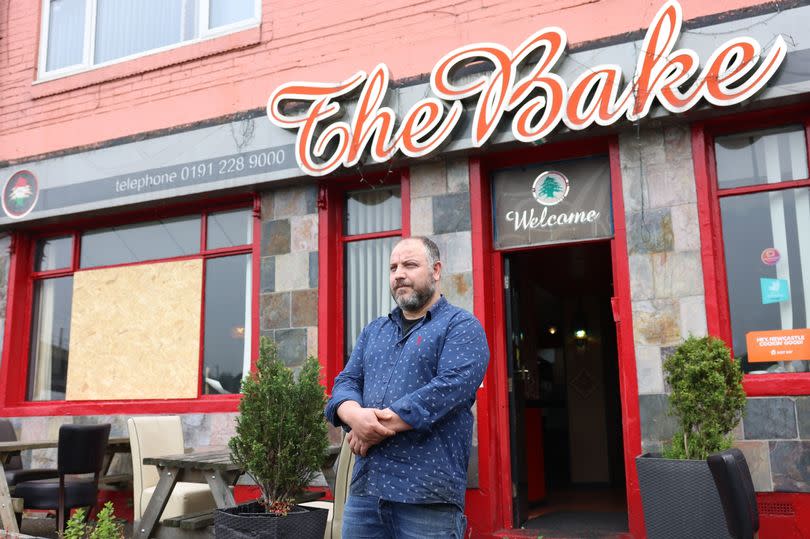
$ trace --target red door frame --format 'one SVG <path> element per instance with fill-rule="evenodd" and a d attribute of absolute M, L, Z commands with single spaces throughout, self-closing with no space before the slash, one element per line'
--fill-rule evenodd
<path fill-rule="evenodd" d="M 602 153 L 609 156 L 614 226 L 614 236 L 611 243 L 615 298 L 612 304 L 617 325 L 617 340 L 629 527 L 630 536 L 637 538 L 645 537 L 641 499 L 634 459 L 641 451 L 641 433 L 630 292 L 630 280 L 618 139 L 610 138 L 565 143 L 471 159 L 469 165 L 470 176 L 474 311 L 483 324 L 492 350 L 489 369 L 478 395 L 480 483 L 480 489 L 468 491 L 469 516 L 475 532 L 489 533 L 513 527 L 512 510 L 510 443 L 508 434 L 509 406 L 507 389 L 505 320 L 503 298 L 503 252 L 494 250 L 492 243 L 492 224 L 491 197 L 488 175 L 489 170 L 523 163 L 560 160 Z"/>

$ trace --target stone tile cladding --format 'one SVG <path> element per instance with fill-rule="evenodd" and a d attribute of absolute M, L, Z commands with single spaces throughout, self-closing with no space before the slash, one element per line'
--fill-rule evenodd
<path fill-rule="evenodd" d="M 634 333 L 643 451 L 659 452 L 676 430 L 676 423 L 668 413 L 668 391 L 664 379 L 662 363 L 688 335 L 704 336 L 707 332 L 695 184 L 689 129 L 685 126 L 631 130 L 620 135 L 620 156 L 626 217 Z M 765 397 L 749 398 L 744 419 L 734 433 L 735 443 L 746 455 L 757 491 L 810 492 L 810 397 Z"/>
<path fill-rule="evenodd" d="M 260 334 L 273 338 L 277 343 L 280 357 L 291 367 L 299 367 L 308 355 L 317 356 L 317 304 L 318 240 L 317 189 L 315 185 L 285 187 L 265 192 L 262 196 L 262 235 L 260 244 L 261 260 L 260 301 Z"/>
<path fill-rule="evenodd" d="M 411 236 L 428 236 L 436 242 L 440 250 L 443 263 L 441 290 L 451 303 L 472 312 L 473 302 L 469 177 L 468 158 L 454 158 L 440 161 L 413 165 L 410 170 L 411 192 Z M 478 485 L 478 459 L 477 424 L 476 420 L 473 435 L 473 445 L 469 467 L 468 486 L 474 487 Z M 473 408 L 473 413 L 477 418 L 477 409 Z"/>

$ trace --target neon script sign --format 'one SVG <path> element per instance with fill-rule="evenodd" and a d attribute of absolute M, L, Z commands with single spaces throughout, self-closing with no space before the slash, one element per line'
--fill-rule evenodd
<path fill-rule="evenodd" d="M 514 138 L 524 142 L 540 141 L 562 123 L 572 130 L 582 130 L 595 123 L 606 127 L 625 117 L 633 122 L 646 116 L 655 100 L 672 113 L 686 112 L 703 99 L 716 106 L 730 106 L 746 100 L 762 89 L 780 66 L 786 54 L 786 44 L 780 35 L 763 58 L 760 44 L 750 37 L 735 37 L 718 47 L 706 62 L 701 72 L 698 54 L 689 48 L 675 49 L 682 25 L 682 8 L 676 0 L 668 0 L 657 13 L 644 38 L 632 81 L 622 88 L 622 67 L 608 63 L 584 70 L 569 87 L 553 70 L 568 45 L 565 31 L 556 27 L 542 28 L 513 50 L 497 43 L 478 43 L 455 49 L 440 59 L 431 72 L 430 83 L 434 96 L 416 102 L 398 123 L 394 109 L 383 105 L 391 81 L 387 65 L 379 64 L 369 73 L 359 71 L 341 83 L 290 82 L 277 88 L 268 99 L 267 114 L 272 123 L 282 128 L 297 130 L 296 159 L 302 171 L 313 176 L 327 175 L 341 166 L 355 166 L 367 149 L 374 162 L 385 162 L 399 152 L 409 157 L 422 157 L 439 148 L 449 137 L 464 112 L 463 101 L 478 96 L 471 128 L 472 144 L 478 148 L 489 140 L 505 113 L 513 113 L 511 127 Z M 452 80 L 452 73 L 470 62 L 483 59 L 494 65 L 494 70 L 462 83 Z M 349 121 L 339 120 L 342 112 L 339 100 L 359 90 L 358 102 Z M 306 113 L 288 113 L 282 105 L 290 101 L 309 103 Z"/>

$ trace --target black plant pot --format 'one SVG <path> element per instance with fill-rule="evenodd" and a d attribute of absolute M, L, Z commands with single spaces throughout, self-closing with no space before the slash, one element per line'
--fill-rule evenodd
<path fill-rule="evenodd" d="M 280 539 L 323 539 L 328 515 L 328 509 L 297 506 L 286 516 L 278 516 L 265 512 L 264 508 L 257 502 L 252 502 L 234 507 L 216 510 L 214 516 L 214 531 L 216 539 L 240 539 L 257 538 Z"/>
<path fill-rule="evenodd" d="M 679 539 L 690 538 L 713 539 L 730 539 L 720 498 L 711 473 L 705 460 L 684 460 L 666 459 L 656 454 L 644 454 L 636 457 L 636 463 L 642 499 L 645 523 L 648 539 Z"/>

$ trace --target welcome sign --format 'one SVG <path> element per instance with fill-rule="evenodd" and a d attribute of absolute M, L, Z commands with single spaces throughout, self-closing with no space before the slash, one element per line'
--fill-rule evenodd
<path fill-rule="evenodd" d="M 494 245 L 497 249 L 612 237 L 613 231 L 610 191 L 610 173 L 608 157 L 593 157 L 582 159 L 512 168 L 496 171 L 492 175 L 494 231 Z"/>
<path fill-rule="evenodd" d="M 340 83 L 291 82 L 278 87 L 268 99 L 267 114 L 273 125 L 297 131 L 295 154 L 298 166 L 309 176 L 327 175 L 342 166 L 353 167 L 368 153 L 373 162 L 386 162 L 399 153 L 416 159 L 439 149 L 449 139 L 464 113 L 464 100 L 475 100 L 471 129 L 472 146 L 479 147 L 488 141 L 505 115 L 511 116 L 511 132 L 521 142 L 540 142 L 562 123 L 571 130 L 582 130 L 594 124 L 608 126 L 624 118 L 634 122 L 646 116 L 655 101 L 674 114 L 687 111 L 703 100 L 717 106 L 731 106 L 752 97 L 772 78 L 784 59 L 788 48 L 782 36 L 776 36 L 769 51 L 763 52 L 759 43 L 750 37 L 733 37 L 721 45 L 706 59 L 703 69 L 697 51 L 676 47 L 684 17 L 679 2 L 669 0 L 657 12 L 642 42 L 632 79 L 625 85 L 620 65 L 605 64 L 588 67 L 569 85 L 554 71 L 567 49 L 566 31 L 555 26 L 539 30 L 513 50 L 496 43 L 479 43 L 457 48 L 440 59 L 431 72 L 430 86 L 434 96 L 422 98 L 398 119 L 395 110 L 385 105 L 391 76 L 387 67 L 380 63 L 371 72 L 361 71 Z M 461 82 L 454 77 L 462 67 L 483 59 L 493 69 Z M 352 99 L 358 103 L 348 118 L 342 118 L 346 112 L 344 101 Z M 303 105 L 304 110 L 287 106 L 292 102 Z"/>

